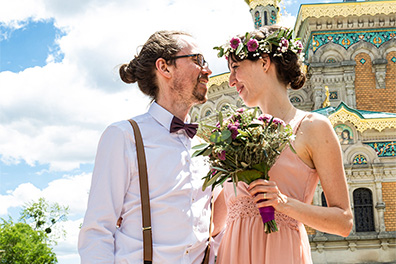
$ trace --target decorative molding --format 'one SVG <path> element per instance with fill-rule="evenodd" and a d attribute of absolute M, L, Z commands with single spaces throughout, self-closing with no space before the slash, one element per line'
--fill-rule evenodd
<path fill-rule="evenodd" d="M 377 16 L 380 14 L 388 15 L 396 12 L 396 1 L 367 1 L 363 2 L 349 2 L 326 4 L 313 4 L 301 5 L 300 9 L 294 29 L 298 32 L 300 26 L 307 18 L 311 17 L 315 18 L 326 17 L 332 18 L 337 17 L 364 16 L 362 15 Z"/>
<path fill-rule="evenodd" d="M 263 6 L 271 5 L 275 7 L 279 8 L 279 4 L 280 0 L 245 0 L 245 2 L 249 5 L 250 9 L 254 9 L 258 6 L 260 5 Z"/>
<path fill-rule="evenodd" d="M 209 79 L 208 85 L 209 89 L 214 85 L 220 86 L 224 83 L 227 82 L 227 84 L 228 84 L 230 73 L 226 73 L 222 74 L 219 75 L 215 76 L 214 76 Z"/>
<path fill-rule="evenodd" d="M 344 123 L 349 122 L 355 126 L 357 131 L 362 133 L 366 130 L 373 129 L 377 130 L 380 132 L 387 128 L 396 128 L 396 118 L 377 118 L 367 119 L 361 118 L 358 114 L 348 111 L 342 106 L 338 111 L 332 114 L 328 117 L 333 126 L 337 123 L 340 122 Z"/>
<path fill-rule="evenodd" d="M 394 157 L 396 154 L 396 142 L 392 141 L 387 141 L 389 142 L 376 142 L 364 143 L 367 145 L 374 149 L 374 150 L 377 154 L 378 157 Z"/>
<path fill-rule="evenodd" d="M 358 42 L 363 41 L 371 44 L 378 48 L 386 42 L 396 38 L 396 28 L 389 28 L 387 29 L 363 30 L 359 30 L 327 31 L 313 32 L 306 47 L 305 56 L 305 60 L 308 60 L 308 54 L 307 50 L 312 50 L 315 54 L 318 49 L 324 45 L 329 43 L 333 43 L 337 44 L 342 47 L 346 50 Z M 364 64 L 365 60 L 360 63 Z"/>

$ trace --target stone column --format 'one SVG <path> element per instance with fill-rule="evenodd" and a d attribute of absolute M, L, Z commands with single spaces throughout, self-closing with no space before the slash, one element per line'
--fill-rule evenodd
<path fill-rule="evenodd" d="M 312 73 L 311 79 L 310 79 L 313 89 L 313 93 L 314 109 L 318 109 L 322 107 L 322 102 L 323 104 L 324 99 L 322 96 L 324 93 L 323 82 L 322 67 L 311 67 Z"/>
<path fill-rule="evenodd" d="M 353 61 L 351 65 L 349 66 L 344 66 L 344 78 L 346 94 L 346 101 L 347 105 L 353 108 L 356 108 L 356 102 L 355 89 L 354 84 L 355 78 L 354 65 L 357 64 Z"/>
<path fill-rule="evenodd" d="M 385 229 L 384 214 L 385 208 L 385 204 L 383 201 L 382 196 L 382 176 L 383 168 L 381 167 L 373 166 L 373 170 L 375 179 L 376 196 L 377 202 L 375 206 L 376 211 L 377 209 L 378 215 L 379 233 L 383 233 L 386 231 Z"/>

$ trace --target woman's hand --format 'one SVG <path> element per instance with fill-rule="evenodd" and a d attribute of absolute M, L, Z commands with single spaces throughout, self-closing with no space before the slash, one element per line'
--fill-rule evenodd
<path fill-rule="evenodd" d="M 286 204 L 288 200 L 288 197 L 280 192 L 275 182 L 262 179 L 258 179 L 250 184 L 248 188 L 248 192 L 252 195 L 256 204 L 258 208 L 270 206 L 274 207 L 276 211 L 281 211 L 281 206 Z"/>

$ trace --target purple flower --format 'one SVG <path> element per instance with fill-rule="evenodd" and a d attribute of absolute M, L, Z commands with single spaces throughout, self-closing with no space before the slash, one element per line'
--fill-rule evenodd
<path fill-rule="evenodd" d="M 244 111 L 244 109 L 242 108 L 240 108 L 238 109 L 237 110 L 238 113 L 243 113 Z"/>
<path fill-rule="evenodd" d="M 235 50 L 235 48 L 236 50 L 241 42 L 241 39 L 237 37 L 235 37 L 230 40 L 230 44 L 231 48 Z"/>
<path fill-rule="evenodd" d="M 238 130 L 239 124 L 238 122 L 238 127 L 236 124 L 232 125 L 234 124 L 230 124 L 228 127 L 228 129 L 231 133 L 231 136 L 233 140 L 237 137 L 239 133 Z"/>
<path fill-rule="evenodd" d="M 223 150 L 222 152 L 218 153 L 218 158 L 223 161 L 226 160 L 226 152 Z"/>
<path fill-rule="evenodd" d="M 270 116 L 266 115 L 260 115 L 258 118 L 259 121 L 262 121 L 268 123 L 271 118 Z"/>
<path fill-rule="evenodd" d="M 282 120 L 278 118 L 274 118 L 273 121 L 273 123 L 277 125 L 282 124 L 284 126 L 286 126 L 285 122 Z"/>
<path fill-rule="evenodd" d="M 252 52 L 256 51 L 259 45 L 257 40 L 252 38 L 253 39 L 250 39 L 247 43 L 247 47 L 249 52 Z"/>

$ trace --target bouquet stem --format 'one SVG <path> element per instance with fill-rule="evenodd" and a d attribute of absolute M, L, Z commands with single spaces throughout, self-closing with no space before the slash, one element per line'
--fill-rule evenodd
<path fill-rule="evenodd" d="M 259 208 L 259 210 L 264 226 L 265 231 L 267 234 L 270 233 L 278 231 L 278 229 L 275 221 L 275 217 L 274 208 L 271 206 L 267 206 L 269 207 L 263 207 Z"/>

